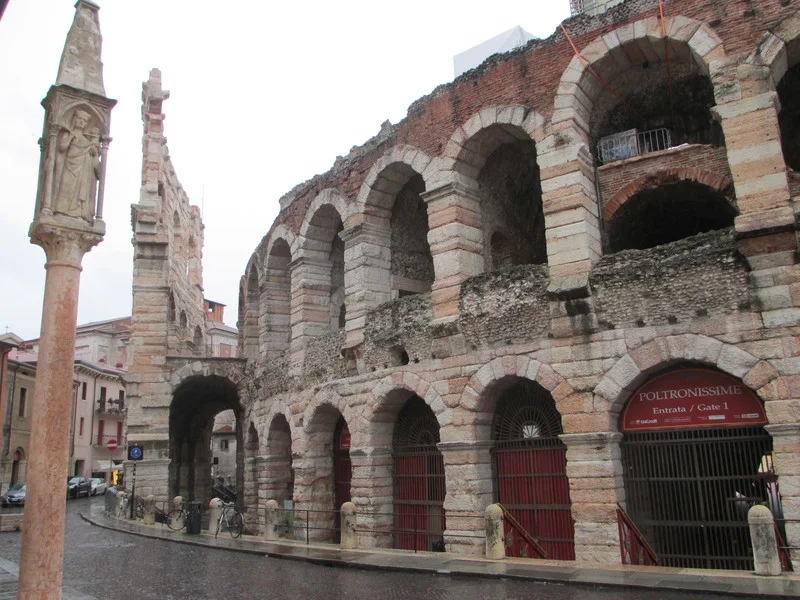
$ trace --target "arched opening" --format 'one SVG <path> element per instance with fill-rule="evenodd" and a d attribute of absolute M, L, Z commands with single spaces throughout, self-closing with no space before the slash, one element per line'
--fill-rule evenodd
<path fill-rule="evenodd" d="M 747 519 L 747 510 L 755 504 L 764 503 L 772 509 L 776 518 L 782 518 L 777 476 L 772 465 L 772 439 L 763 427 L 767 421 L 762 401 L 738 379 L 715 370 L 684 365 L 652 377 L 631 396 L 620 418 L 622 461 L 627 513 L 645 540 L 655 552 L 661 565 L 670 567 L 753 570 L 754 564 Z"/>
<path fill-rule="evenodd" d="M 691 181 L 677 181 L 642 191 L 625 202 L 614 214 L 607 231 L 609 249 L 612 253 L 628 249 L 645 249 L 672 242 L 708 231 L 732 227 L 737 211 L 722 193 L 702 184 Z"/>
<path fill-rule="evenodd" d="M 309 263 L 307 277 L 314 280 L 315 290 L 327 289 L 328 314 L 323 322 L 320 316 L 318 325 L 308 322 L 304 326 L 317 326 L 313 335 L 322 335 L 343 329 L 345 319 L 344 260 L 344 242 L 339 235 L 343 230 L 342 220 L 336 208 L 330 204 L 324 204 L 315 211 L 305 232 L 305 257 Z M 318 291 L 310 295 L 314 297 L 314 310 L 321 310 L 319 306 Z"/>
<path fill-rule="evenodd" d="M 341 539 L 341 508 L 344 503 L 351 501 L 352 466 L 349 452 L 351 443 L 350 432 L 344 417 L 340 416 L 335 428 L 333 445 L 334 481 L 334 496 L 335 526 L 334 542 L 338 543 Z"/>
<path fill-rule="evenodd" d="M 227 452 L 232 455 L 234 477 L 227 481 L 233 497 L 239 502 L 243 502 L 242 485 L 244 470 L 244 448 L 241 423 L 242 409 L 236 387 L 230 380 L 212 374 L 211 376 L 194 376 L 186 379 L 175 389 L 170 407 L 169 426 L 170 451 L 169 488 L 171 496 L 182 495 L 185 499 L 200 501 L 205 507 L 212 497 L 212 470 L 214 450 L 219 450 L 227 439 Z M 217 415 L 226 411 L 230 411 L 216 419 Z M 218 445 L 212 451 L 212 441 Z"/>
<path fill-rule="evenodd" d="M 175 302 L 174 293 L 170 292 L 168 300 L 168 319 L 169 323 L 175 323 L 177 317 L 176 314 L 176 306 Z"/>
<path fill-rule="evenodd" d="M 444 549 L 443 534 L 446 526 L 444 509 L 445 485 L 444 463 L 442 455 L 437 446 L 440 440 L 439 425 L 434 413 L 419 396 L 414 395 L 406 401 L 398 416 L 393 433 L 394 523 L 394 547 L 400 549 L 430 551 Z"/>
<path fill-rule="evenodd" d="M 582 89 L 594 90 L 588 101 L 591 108 L 590 119 L 590 144 L 598 163 L 605 164 L 685 144 L 720 146 L 725 144 L 721 126 L 710 111 L 715 104 L 714 90 L 705 65 L 696 60 L 685 42 L 671 39 L 645 38 L 623 44 L 619 49 L 627 60 L 618 60 L 616 54 L 609 53 L 591 65 L 592 74 L 587 72 L 584 76 L 593 80 L 592 85 Z M 605 85 L 597 85 L 594 75 L 601 77 Z"/>
<path fill-rule="evenodd" d="M 186 336 L 186 330 L 188 326 L 188 322 L 187 317 L 185 311 L 182 310 L 180 314 L 180 320 L 179 324 L 182 331 L 182 335 Z"/>
<path fill-rule="evenodd" d="M 800 172 L 800 100 L 798 100 L 800 92 L 800 63 L 796 63 L 788 69 L 777 86 L 777 90 L 780 102 L 779 121 L 782 147 L 785 163 L 795 172 Z M 793 180 L 797 181 L 800 177 L 793 173 Z M 800 45 L 800 40 L 793 45 Z"/>
<path fill-rule="evenodd" d="M 245 357 L 254 360 L 258 358 L 259 354 L 259 326 L 260 304 L 260 292 L 258 272 L 254 264 L 249 269 L 246 284 L 246 294 L 245 309 L 243 329 Z"/>
<path fill-rule="evenodd" d="M 498 146 L 488 155 L 478 177 L 481 200 L 481 218 L 484 224 L 485 246 L 491 250 L 487 262 L 492 268 L 528 264 L 546 264 L 547 257 L 541 183 L 535 143 L 528 139 L 516 139 L 505 132 L 506 136 L 512 138 Z M 500 127 L 494 126 L 478 135 L 498 144 L 492 137 Z"/>
<path fill-rule="evenodd" d="M 291 504 L 294 494 L 294 479 L 292 465 L 292 443 L 290 426 L 284 415 L 278 414 L 273 419 L 269 427 L 266 444 L 266 468 L 264 485 L 267 499 L 274 499 L 281 508 L 292 508 L 286 504 Z"/>
<path fill-rule="evenodd" d="M 279 357 L 288 349 L 291 335 L 290 319 L 291 315 L 291 275 L 289 267 L 291 260 L 290 247 L 284 239 L 280 238 L 274 242 L 267 258 L 265 280 L 266 318 L 266 353 L 268 359 Z"/>
<path fill-rule="evenodd" d="M 532 547 L 518 529 L 506 523 L 506 555 L 519 557 L 575 560 L 574 525 L 571 514 L 569 483 L 566 473 L 566 447 L 558 436 L 563 433 L 560 416 L 551 394 L 536 382 L 522 379 L 516 381 L 499 397 L 492 427 L 492 448 L 495 483 L 495 500 L 504 506 L 525 532 L 537 542 Z"/>
<path fill-rule="evenodd" d="M 434 278 L 433 260 L 427 237 L 429 228 L 428 224 L 427 207 L 421 196 L 425 189 L 425 185 L 421 176 L 412 172 L 410 175 L 405 173 L 401 176 L 409 178 L 396 195 L 391 214 L 391 261 L 392 289 L 396 290 L 400 297 L 430 291 Z"/>

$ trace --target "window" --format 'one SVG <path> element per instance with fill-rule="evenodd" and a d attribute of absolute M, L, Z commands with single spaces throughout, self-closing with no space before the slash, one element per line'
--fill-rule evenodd
<path fill-rule="evenodd" d="M 81 398 L 82 400 L 86 400 L 87 396 L 87 382 L 83 381 L 81 387 Z"/>
<path fill-rule="evenodd" d="M 84 434 L 84 417 L 82 417 L 80 418 L 79 427 L 79 435 L 81 438 Z"/>
<path fill-rule="evenodd" d="M 26 415 L 27 393 L 27 388 L 21 386 L 20 391 L 18 414 L 19 417 L 24 418 Z"/>
<path fill-rule="evenodd" d="M 104 425 L 104 420 L 100 419 L 102 420 L 98 420 L 97 441 L 97 445 L 102 445 L 103 443 Z"/>
<path fill-rule="evenodd" d="M 107 392 L 107 388 L 102 386 L 100 388 L 100 402 L 105 404 Z"/>
<path fill-rule="evenodd" d="M 229 448 L 229 440 L 225 439 L 224 439 L 220 441 L 220 449 L 223 450 L 228 450 Z"/>
<path fill-rule="evenodd" d="M 118 445 L 122 446 L 123 428 L 123 422 L 119 421 L 118 423 L 117 421 L 117 438 Z"/>
<path fill-rule="evenodd" d="M 118 401 L 118 407 L 121 411 L 124 408 L 125 394 L 124 390 L 119 390 Z"/>

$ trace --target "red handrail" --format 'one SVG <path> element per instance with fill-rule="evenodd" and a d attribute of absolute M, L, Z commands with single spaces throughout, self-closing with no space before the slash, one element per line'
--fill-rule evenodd
<path fill-rule="evenodd" d="M 503 505 L 498 504 L 504 516 L 505 523 L 511 526 L 512 529 L 517 532 L 520 536 L 540 558 L 547 559 L 548 557 L 546 552 L 542 547 L 524 528 L 510 513 Z"/>
<path fill-rule="evenodd" d="M 620 549 L 622 564 L 643 565 L 659 565 L 659 559 L 654 551 L 647 542 L 642 534 L 621 506 L 617 504 L 617 513 L 619 536 Z"/>

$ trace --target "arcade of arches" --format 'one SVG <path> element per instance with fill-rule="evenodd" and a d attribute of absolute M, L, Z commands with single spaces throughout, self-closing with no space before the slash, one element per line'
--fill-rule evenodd
<path fill-rule="evenodd" d="M 796 7 L 771 4 L 750 17 L 747 26 L 700 0 L 673 0 L 663 18 L 645 0 L 627 0 L 610 21 L 588 16 L 564 23 L 581 57 L 561 34 L 500 57 L 416 103 L 409 115 L 281 199 L 281 211 L 243 270 L 239 292 L 239 359 L 196 356 L 200 343 L 175 345 L 172 330 L 194 331 L 196 317 L 175 283 L 158 266 L 152 228 L 169 227 L 172 219 L 148 213 L 161 199 L 139 208 L 136 257 L 130 437 L 145 446 L 141 486 L 163 499 L 176 494 L 208 502 L 213 419 L 222 410 L 235 413 L 237 499 L 248 505 L 248 532 L 263 533 L 266 501 L 279 503 L 283 535 L 334 543 L 338 538 L 342 503 L 355 504 L 359 546 L 480 554 L 485 550 L 484 511 L 493 502 L 504 507 L 506 555 L 572 561 L 647 562 L 676 567 L 753 569 L 746 511 L 758 503 L 770 507 L 790 559 L 800 559 L 800 487 L 796 477 L 800 444 L 800 279 L 796 214 L 800 188 L 795 142 L 800 26 Z M 160 80 L 145 84 L 146 136 L 162 115 Z M 161 328 L 153 312 L 180 324 Z M 634 539 L 652 553 L 630 551 Z"/>

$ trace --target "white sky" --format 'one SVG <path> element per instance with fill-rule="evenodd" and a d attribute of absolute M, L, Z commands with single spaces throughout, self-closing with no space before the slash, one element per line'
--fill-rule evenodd
<path fill-rule="evenodd" d="M 106 239 L 84 258 L 78 323 L 130 315 L 132 264 L 130 205 L 138 201 L 141 167 L 141 85 L 152 67 L 159 67 L 171 98 L 164 103 L 165 131 L 176 172 L 194 204 L 200 205 L 204 189 L 204 285 L 206 298 L 227 304 L 226 323 L 235 326 L 239 280 L 249 257 L 276 217 L 279 198 L 298 184 L 330 168 L 336 158 L 378 133 L 382 121 L 400 122 L 412 102 L 453 78 L 453 56 L 519 24 L 537 37 L 548 37 L 569 14 L 569 0 L 447 0 L 266 2 L 251 0 L 227 3 L 204 0 L 99 0 L 106 95 L 118 100 L 112 119 L 104 214 L 107 225 Z M 0 147 L 0 331 L 10 330 L 27 339 L 39 336 L 45 270 L 43 249 L 30 244 L 27 231 L 33 217 L 43 113 L 40 102 L 55 79 L 63 44 L 74 14 L 74 0 L 11 0 L 0 23 L 0 118 L 3 124 Z"/>

